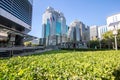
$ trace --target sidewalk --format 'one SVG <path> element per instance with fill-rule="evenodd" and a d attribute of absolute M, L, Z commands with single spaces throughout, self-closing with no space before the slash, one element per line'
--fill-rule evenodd
<path fill-rule="evenodd" d="M 18 54 L 14 54 L 13 57 L 20 56 L 26 56 L 35 54 L 39 54 L 45 52 L 53 50 L 54 49 L 47 49 L 43 50 L 38 50 L 34 52 L 30 52 Z"/>

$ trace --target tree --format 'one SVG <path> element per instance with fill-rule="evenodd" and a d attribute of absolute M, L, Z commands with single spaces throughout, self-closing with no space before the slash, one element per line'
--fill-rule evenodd
<path fill-rule="evenodd" d="M 113 33 L 111 32 L 113 31 L 109 31 L 107 32 L 102 35 L 103 37 L 103 39 L 108 40 L 109 39 L 113 39 L 114 37 Z"/>
<path fill-rule="evenodd" d="M 89 47 L 90 48 L 98 48 L 99 46 L 99 41 L 97 40 L 92 40 L 87 43 L 87 44 Z"/>
<path fill-rule="evenodd" d="M 100 41 L 100 44 L 98 39 L 94 40 L 88 42 L 87 45 L 91 48 L 95 48 L 95 45 L 98 49 L 100 46 L 101 43 L 101 48 L 105 48 L 103 49 L 107 48 L 105 49 L 109 48 L 107 49 L 113 49 L 115 46 L 114 47 L 115 43 L 114 45 L 115 41 L 114 38 L 113 31 L 109 31 L 105 33 L 101 36 L 104 38 Z M 117 40 L 118 48 L 120 48 L 120 30 L 119 28 L 117 36 Z"/>
<path fill-rule="evenodd" d="M 120 30 L 119 28 L 117 36 L 117 40 L 118 48 L 120 48 Z"/>
<path fill-rule="evenodd" d="M 114 36 L 112 32 L 113 31 L 109 31 L 105 33 L 101 36 L 103 36 L 103 40 L 104 42 L 103 46 L 108 45 L 105 47 L 109 49 L 113 48 L 114 44 L 113 46 L 114 40 Z"/>
<path fill-rule="evenodd" d="M 103 41 L 104 39 L 109 46 L 110 47 L 114 47 L 114 41 L 115 43 L 114 38 L 114 36 L 112 31 L 109 31 L 105 33 L 101 36 L 103 36 Z M 120 48 L 120 30 L 119 28 L 117 36 L 117 40 L 118 48 Z"/>

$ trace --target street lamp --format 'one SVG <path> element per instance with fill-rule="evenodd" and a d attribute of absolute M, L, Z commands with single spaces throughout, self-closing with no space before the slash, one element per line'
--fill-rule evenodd
<path fill-rule="evenodd" d="M 117 34 L 118 34 L 116 29 L 114 25 L 114 28 L 113 33 L 115 40 L 115 50 L 117 50 Z"/>
<path fill-rule="evenodd" d="M 101 40 L 102 39 L 98 38 L 99 42 L 99 46 L 101 50 Z"/>

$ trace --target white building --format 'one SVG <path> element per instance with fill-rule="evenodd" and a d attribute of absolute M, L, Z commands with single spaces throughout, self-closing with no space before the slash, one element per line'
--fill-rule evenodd
<path fill-rule="evenodd" d="M 88 27 L 84 26 L 86 25 L 81 22 L 77 20 L 76 20 L 72 22 L 69 27 L 68 36 L 69 41 L 76 41 L 85 42 L 89 40 L 89 33 L 88 35 L 89 30 Z"/>
<path fill-rule="evenodd" d="M 54 8 L 48 7 L 44 13 L 42 19 L 42 34 L 43 38 L 46 38 L 46 45 L 55 45 L 60 43 L 63 42 L 67 41 L 67 37 L 66 32 L 67 34 L 66 30 L 67 32 L 66 20 L 63 14 L 63 13 L 60 12 L 53 9 Z"/>
<path fill-rule="evenodd" d="M 98 26 L 94 25 L 95 26 L 90 26 L 89 29 L 90 40 L 94 40 L 98 38 Z"/>
<path fill-rule="evenodd" d="M 107 25 L 102 25 L 104 26 L 98 26 L 98 37 L 101 41 L 102 38 L 102 35 L 109 30 L 107 30 Z"/>
<path fill-rule="evenodd" d="M 115 26 L 116 29 L 120 29 L 120 13 L 118 14 L 117 14 L 107 17 L 107 25 L 108 31 L 113 30 Z"/>

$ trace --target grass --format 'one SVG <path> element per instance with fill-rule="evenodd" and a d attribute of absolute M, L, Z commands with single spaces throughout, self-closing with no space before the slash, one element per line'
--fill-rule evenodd
<path fill-rule="evenodd" d="M 34 55 L 22 57 L 15 57 L 7 59 L 0 59 L 0 80 L 39 80 L 94 80 L 92 79 L 99 80 L 120 80 L 120 51 L 86 51 L 88 52 L 82 51 L 67 51 L 63 50 L 61 51 L 52 51 L 46 52 L 42 54 L 38 55 Z"/>

